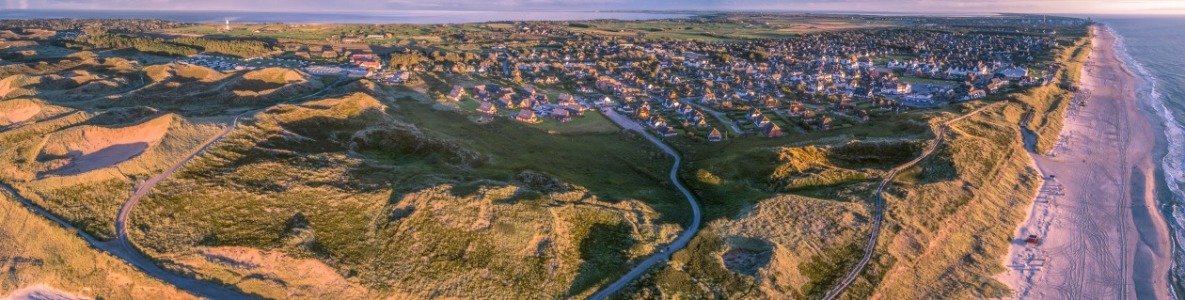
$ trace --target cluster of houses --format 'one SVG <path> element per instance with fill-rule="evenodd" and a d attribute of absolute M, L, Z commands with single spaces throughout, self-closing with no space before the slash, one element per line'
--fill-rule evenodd
<path fill-rule="evenodd" d="M 502 87 L 496 84 L 486 84 L 473 87 L 472 98 L 479 102 L 476 112 L 489 116 L 497 116 L 501 112 L 516 112 L 511 117 L 516 120 L 526 123 L 535 124 L 542 122 L 542 118 L 546 118 L 561 122 L 570 122 L 574 116 L 583 116 L 590 107 L 586 101 L 569 94 L 560 94 L 554 102 L 545 94 L 530 86 L 519 88 Z M 460 101 L 470 93 L 463 87 L 458 85 L 453 87 L 449 94 L 445 96 L 448 101 Z"/>
<path fill-rule="evenodd" d="M 721 140 L 721 130 L 774 138 L 784 135 L 784 131 L 824 130 L 867 121 L 875 114 L 977 99 L 1019 88 L 1049 84 L 1060 67 L 1035 61 L 1059 45 L 1056 38 L 1037 29 L 995 34 L 988 31 L 929 30 L 923 27 L 876 29 L 813 33 L 794 38 L 735 41 L 654 40 L 628 37 L 591 35 L 576 32 L 562 22 L 544 22 L 501 29 L 488 28 L 482 32 L 463 32 L 445 37 L 449 41 L 481 43 L 500 30 L 511 36 L 535 36 L 545 31 L 547 47 L 507 47 L 502 44 L 483 43 L 481 52 L 445 57 L 425 50 L 422 60 L 401 71 L 385 70 L 382 58 L 365 48 L 295 45 L 287 47 L 298 57 L 328 59 L 347 62 L 340 65 L 305 67 L 310 73 L 361 72 L 380 81 L 395 83 L 408 80 L 409 73 L 430 71 L 500 79 L 516 83 L 516 88 L 490 84 L 467 88 L 456 85 L 445 97 L 454 102 L 471 95 L 478 103 L 477 112 L 488 115 L 505 115 L 526 123 L 537 123 L 546 118 L 564 122 L 582 114 L 594 104 L 584 99 L 620 99 L 601 103 L 632 116 L 666 138 L 696 131 L 711 140 Z M 575 92 L 552 99 L 530 86 L 542 86 Z M 1006 28 L 1036 21 L 1019 19 L 997 24 L 978 24 Z M 934 27 L 963 26 L 955 22 Z"/>
<path fill-rule="evenodd" d="M 1013 89 L 1051 83 L 1058 66 L 1034 66 L 1034 57 L 1059 45 L 1048 35 L 966 34 L 921 30 L 894 29 L 817 33 L 794 39 L 741 42 L 653 41 L 589 37 L 580 44 L 546 49 L 493 49 L 470 61 L 429 63 L 434 70 L 502 78 L 514 82 L 544 86 L 563 84 L 582 96 L 597 99 L 609 96 L 619 100 L 614 108 L 633 117 L 665 137 L 677 136 L 679 127 L 685 131 L 706 132 L 710 140 L 719 140 L 720 132 L 713 124 L 742 128 L 744 132 L 771 138 L 784 135 L 785 126 L 797 126 L 797 130 L 828 130 L 837 123 L 867 122 L 876 111 L 894 111 L 978 99 Z M 565 119 L 582 109 L 573 96 L 554 103 L 532 88 L 517 89 L 488 85 L 474 88 L 474 96 L 482 103 L 477 110 L 487 114 L 510 110 L 518 120 L 531 123 L 545 117 Z M 448 97 L 457 102 L 466 90 L 456 86 Z M 725 117 L 718 121 L 708 119 L 705 108 Z"/>

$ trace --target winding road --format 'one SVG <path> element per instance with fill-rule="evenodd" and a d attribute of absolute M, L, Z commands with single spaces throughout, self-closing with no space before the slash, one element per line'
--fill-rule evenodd
<path fill-rule="evenodd" d="M 134 192 L 122 205 L 115 220 L 116 236 L 113 240 L 101 241 L 88 234 L 25 198 L 8 184 L 0 182 L 0 186 L 10 194 L 19 202 L 36 213 L 68 229 L 75 231 L 94 248 L 108 253 L 124 261 L 148 275 L 162 281 L 170 284 L 196 297 L 212 299 L 250 299 L 254 298 L 221 284 L 182 276 L 165 270 L 140 252 L 132 245 L 127 234 L 127 219 L 139 201 L 159 183 L 205 151 L 212 145 L 226 136 L 237 126 L 241 118 L 259 112 L 265 108 L 243 112 L 235 116 L 225 129 L 209 139 L 163 172 L 139 184 Z M 288 103 L 316 96 L 356 80 L 340 80 L 312 94 L 292 98 L 282 103 Z"/>
<path fill-rule="evenodd" d="M 633 131 L 642 136 L 674 158 L 674 162 L 669 174 L 670 179 L 687 200 L 692 209 L 693 217 L 692 222 L 677 239 L 649 257 L 639 262 L 634 268 L 614 282 L 591 296 L 590 299 L 599 300 L 605 299 L 609 296 L 625 287 L 631 282 L 639 277 L 652 267 L 661 262 L 668 260 L 673 252 L 683 249 L 699 230 L 701 219 L 701 210 L 694 196 L 680 181 L 677 174 L 682 162 L 681 156 L 671 147 L 646 131 L 640 124 L 610 109 L 603 111 L 605 116 L 626 130 Z"/>
<path fill-rule="evenodd" d="M 947 133 L 950 129 L 949 125 L 992 107 L 1001 105 L 1006 102 L 996 102 L 979 108 L 955 118 L 942 123 L 930 145 L 916 158 L 891 170 L 880 183 L 874 193 L 873 199 L 874 205 L 874 218 L 869 239 L 862 258 L 847 274 L 842 281 L 826 293 L 823 299 L 830 300 L 834 299 L 840 295 L 846 287 L 851 285 L 868 264 L 874 252 L 884 218 L 884 204 L 882 193 L 900 172 L 913 166 L 932 155 L 943 142 Z"/>

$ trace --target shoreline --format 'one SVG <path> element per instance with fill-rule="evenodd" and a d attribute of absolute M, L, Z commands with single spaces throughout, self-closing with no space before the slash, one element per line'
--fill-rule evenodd
<path fill-rule="evenodd" d="M 1158 90 L 1159 79 L 1147 70 L 1143 64 L 1129 54 L 1124 37 L 1109 27 L 1107 28 L 1117 36 L 1117 46 L 1122 59 L 1130 69 L 1134 69 L 1139 81 L 1137 96 L 1141 102 L 1141 108 L 1148 119 L 1156 122 L 1152 122 L 1156 132 L 1163 133 L 1157 137 L 1157 144 L 1152 156 L 1161 160 L 1156 170 L 1157 198 L 1166 200 L 1157 203 L 1160 212 L 1169 228 L 1173 254 L 1185 249 L 1185 212 L 1181 210 L 1179 199 L 1185 199 L 1185 194 L 1178 185 L 1185 176 L 1185 172 L 1180 163 L 1181 159 L 1185 154 L 1181 153 L 1185 146 L 1182 139 L 1185 135 L 1177 119 L 1167 107 Z M 1169 292 L 1172 299 L 1181 299 L 1185 297 L 1178 288 L 1181 284 L 1180 279 L 1185 272 L 1181 267 L 1181 263 L 1185 262 L 1185 258 L 1174 255 L 1172 259 L 1169 274 Z"/>
<path fill-rule="evenodd" d="M 1079 298 L 1084 297 L 1165 299 L 1169 297 L 1169 266 L 1172 261 L 1173 241 L 1159 200 L 1164 189 L 1163 168 L 1154 157 L 1164 157 L 1168 145 L 1162 131 L 1154 131 L 1162 125 L 1152 121 L 1143 92 L 1147 84 L 1123 56 L 1122 38 L 1105 26 L 1095 25 L 1092 51 L 1082 70 L 1082 91 L 1076 93 L 1067 112 L 1059 143 L 1049 155 L 1029 152 L 1032 163 L 1045 179 L 1039 192 L 1028 208 L 1027 217 L 1015 230 L 1009 253 L 1004 259 L 1006 271 L 997 278 L 1013 289 L 1015 298 Z M 1024 241 L 1030 235 L 1037 235 L 1039 242 L 1034 244 Z M 1079 99 L 1084 100 L 1087 106 L 1079 106 Z"/>

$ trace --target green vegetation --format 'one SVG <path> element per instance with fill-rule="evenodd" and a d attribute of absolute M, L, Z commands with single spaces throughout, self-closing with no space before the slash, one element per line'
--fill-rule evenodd
<path fill-rule="evenodd" d="M 62 293 L 88 297 L 112 299 L 187 299 L 192 297 L 174 288 L 144 275 L 122 261 L 93 249 L 77 236 L 76 232 L 62 228 L 35 214 L 18 202 L 6 191 L 0 190 L 0 265 L 7 273 L 0 281 L 0 296 L 6 297 L 15 291 L 28 288 L 37 289 L 51 294 L 56 290 Z"/>
<path fill-rule="evenodd" d="M 208 23 L 153 33 L 96 30 L 64 44 L 75 49 L 125 49 L 67 54 L 17 53 L 21 62 L 0 67 L 0 162 L 0 181 L 93 237 L 111 238 L 117 208 L 140 183 L 173 164 L 242 113 L 231 133 L 153 189 L 128 220 L 132 244 L 169 270 L 225 284 L 264 298 L 585 298 L 676 237 L 691 217 L 683 199 L 667 179 L 671 159 L 644 139 L 623 131 L 595 110 L 564 123 L 548 119 L 529 125 L 506 118 L 518 109 L 500 109 L 500 116 L 477 119 L 475 95 L 454 104 L 443 97 L 456 84 L 468 89 L 488 82 L 519 91 L 530 87 L 554 100 L 560 92 L 598 99 L 612 92 L 587 90 L 599 76 L 622 77 L 626 83 L 692 96 L 707 85 L 729 98 L 746 85 L 746 76 L 693 79 L 682 59 L 737 63 L 737 73 L 760 72 L 782 38 L 870 39 L 949 32 L 1003 32 L 1022 27 L 974 28 L 954 20 L 936 31 L 909 29 L 871 30 L 876 36 L 846 30 L 908 26 L 885 18 L 724 14 L 677 20 L 560 22 L 502 22 L 450 25 L 238 25 L 226 32 Z M 691 244 L 617 296 L 628 298 L 729 298 L 818 299 L 859 260 L 873 220 L 870 196 L 887 171 L 919 155 L 937 122 L 1006 97 L 1002 95 L 945 108 L 896 111 L 858 99 L 854 106 L 874 112 L 865 119 L 856 111 L 826 108 L 841 97 L 809 95 L 800 87 L 782 86 L 777 101 L 803 103 L 834 127 L 826 131 L 800 117 L 765 111 L 787 137 L 738 136 L 713 117 L 705 127 L 683 126 L 667 142 L 684 154 L 680 177 L 702 202 L 704 225 Z M 1018 139 L 1024 114 L 1042 152 L 1053 145 L 1090 42 L 1088 33 L 1055 37 L 1064 45 L 1051 55 L 1036 52 L 1036 70 L 1058 65 L 1057 85 L 1029 89 L 979 115 L 957 122 L 936 155 L 901 173 L 886 192 L 887 216 L 872 262 L 842 297 L 848 299 L 990 298 L 1006 295 L 1005 287 L 993 279 L 1014 224 L 1038 183 Z M 146 289 L 122 288 L 141 279 L 103 281 L 89 274 L 123 273 L 102 256 L 68 247 L 48 259 L 29 238 L 48 234 L 47 243 L 77 243 L 51 231 L 17 231 L 0 227 L 0 264 L 14 273 L 0 287 L 5 292 L 37 280 L 103 297 L 138 298 Z M 171 56 L 212 53 L 244 57 L 268 55 L 302 56 L 325 46 L 366 47 L 388 61 L 388 71 L 408 71 L 410 81 L 386 85 L 363 79 L 313 76 L 283 67 L 228 73 L 186 64 L 150 64 Z M 723 112 L 744 130 L 758 130 L 738 102 L 741 108 Z M 0 201 L 0 223 L 14 223 L 26 213 Z M 642 51 L 646 41 L 721 41 L 727 43 L 673 43 L 662 51 Z M 652 113 L 679 122 L 682 114 L 656 105 Z M 55 265 L 92 258 L 95 270 Z M 727 135 L 723 142 L 708 143 L 704 137 L 714 127 Z M 576 76 L 555 72 L 568 54 Z M 45 274 L 77 271 L 83 279 L 49 278 Z M 912 84 L 955 83 L 904 76 Z M 860 59 L 909 59 L 917 52 Z M 653 52 L 673 52 L 667 69 Z M 138 24 L 143 28 L 174 27 L 184 24 Z M 504 62 L 520 73 L 501 75 Z M 657 79 L 660 73 L 683 83 Z"/>
<path fill-rule="evenodd" d="M 1069 45 L 1055 51 L 1055 64 L 1061 66 L 1055 76 L 1058 84 L 1034 88 L 1017 95 L 1015 99 L 1023 104 L 1031 114 L 1031 118 L 1025 128 L 1036 135 L 1036 142 L 1033 151 L 1040 153 L 1047 153 L 1052 151 L 1060 136 L 1066 111 L 1077 88 L 1082 67 L 1091 51 L 1093 32 L 1077 38 Z"/>
<path fill-rule="evenodd" d="M 1019 139 L 1020 106 L 1013 104 L 991 109 L 952 125 L 952 132 L 933 158 L 903 172 L 902 176 L 885 195 L 887 206 L 885 230 L 879 241 L 873 263 L 844 297 L 857 299 L 875 295 L 887 298 L 988 298 L 1005 296 L 1009 289 L 992 277 L 1004 270 L 998 259 L 1006 254 L 1015 225 L 1024 218 L 1026 205 L 1035 193 L 1040 181 L 1036 172 L 1029 165 L 1029 159 Z"/>
<path fill-rule="evenodd" d="M 180 37 L 167 40 L 162 38 L 139 36 L 115 33 L 104 31 L 93 31 L 82 37 L 72 40 L 65 41 L 65 46 L 73 48 L 90 49 L 131 48 L 141 52 L 172 56 L 187 56 L 202 53 L 222 54 L 241 57 L 253 57 L 267 54 L 272 51 L 268 45 L 260 41 L 246 40 L 219 40 L 189 37 Z"/>
<path fill-rule="evenodd" d="M 300 258 L 317 258 L 343 276 L 380 295 L 468 297 L 491 294 L 530 297 L 584 297 L 628 269 L 628 261 L 650 253 L 658 243 L 671 240 L 685 218 L 685 207 L 663 180 L 664 155 L 617 134 L 551 134 L 506 120 L 480 126 L 453 112 L 438 111 L 403 94 L 389 95 L 379 89 L 272 108 L 259 114 L 162 185 L 143 202 L 132 218 L 132 238 L 143 251 L 180 269 L 197 264 L 190 253 L 234 245 L 278 251 Z M 226 274 L 225 267 L 203 266 L 199 276 L 234 285 L 239 277 Z M 388 107 L 369 94 L 385 99 L 402 98 Z"/>

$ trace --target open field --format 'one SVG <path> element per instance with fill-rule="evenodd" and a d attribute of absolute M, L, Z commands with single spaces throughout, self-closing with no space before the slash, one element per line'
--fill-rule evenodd
<path fill-rule="evenodd" d="M 757 39 L 776 39 L 789 38 L 803 34 L 828 31 L 894 27 L 898 25 L 891 22 L 862 20 L 840 16 L 791 16 L 765 15 L 738 17 L 726 16 L 707 16 L 689 20 L 683 19 L 624 22 L 601 21 L 597 22 L 575 22 L 570 29 L 576 32 L 608 36 L 636 37 L 650 39 L 694 40 L 704 41 L 737 41 Z"/>

